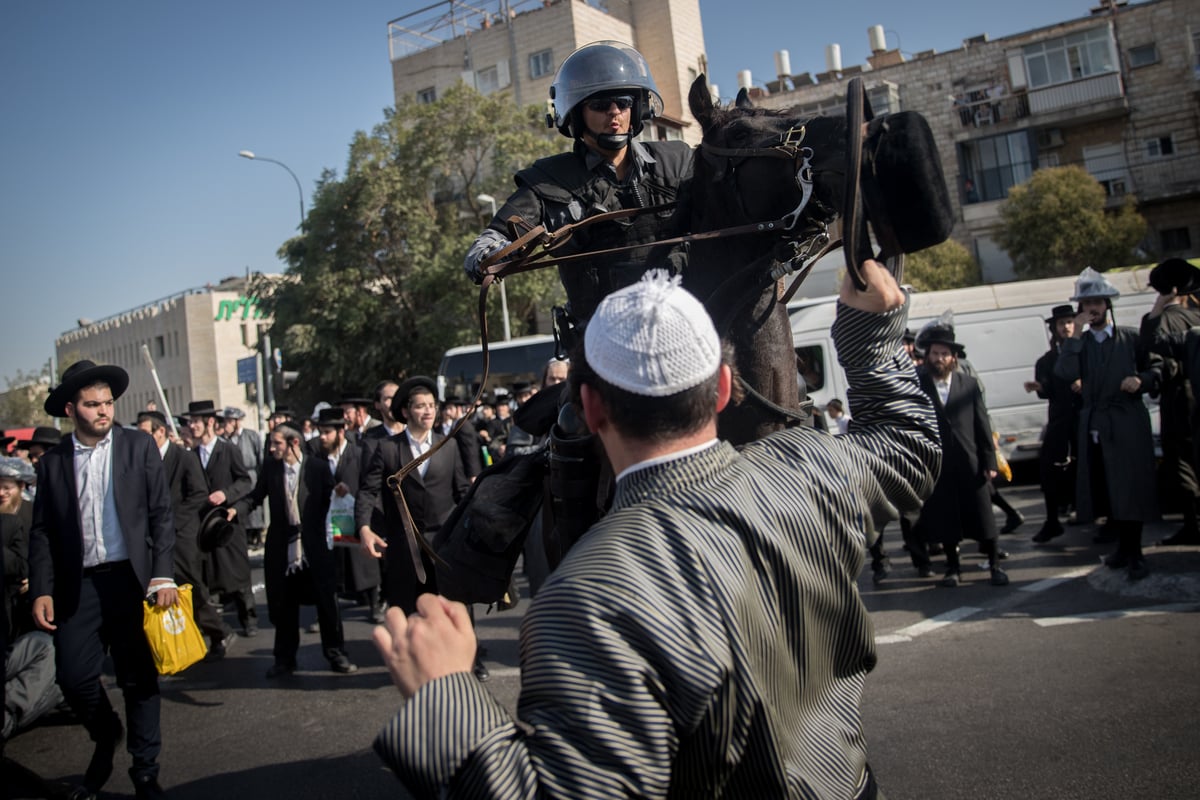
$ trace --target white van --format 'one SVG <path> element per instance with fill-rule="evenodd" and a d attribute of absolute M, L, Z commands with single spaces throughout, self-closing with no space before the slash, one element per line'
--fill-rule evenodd
<path fill-rule="evenodd" d="M 500 387 L 510 390 L 513 383 L 524 382 L 539 385 L 546 365 L 555 355 L 555 340 L 553 336 L 543 334 L 489 342 L 489 373 L 485 392 Z M 483 377 L 483 361 L 481 344 L 453 347 L 445 353 L 438 370 L 437 381 L 440 400 L 457 394 L 473 397 Z"/>
<path fill-rule="evenodd" d="M 956 336 L 981 379 L 994 430 L 1000 434 L 1001 453 L 1012 463 L 1036 458 L 1046 417 L 1046 402 L 1023 390 L 1024 381 L 1032 380 L 1035 361 L 1049 349 L 1048 327 L 1044 321 L 1053 306 L 1066 303 L 1074 293 L 1075 277 L 1062 277 L 912 294 L 908 326 L 912 332 L 949 309 L 953 312 Z M 832 398 L 846 399 L 847 381 L 834 353 L 830 330 L 835 314 L 835 296 L 789 303 L 789 309 L 799 366 L 815 405 L 822 407 Z M 1105 273 L 1121 294 L 1114 304 L 1115 323 L 1136 328 L 1157 297 L 1153 289 L 1148 289 L 1148 270 Z M 1147 399 L 1156 436 L 1158 428 L 1157 402 Z"/>

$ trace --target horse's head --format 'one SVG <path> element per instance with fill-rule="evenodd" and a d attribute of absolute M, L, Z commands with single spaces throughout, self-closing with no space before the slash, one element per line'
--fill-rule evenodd
<path fill-rule="evenodd" d="M 921 114 L 908 110 L 873 119 L 861 78 L 853 78 L 847 85 L 847 115 L 806 117 L 794 110 L 755 109 L 743 89 L 732 107 L 714 107 L 704 75 L 691 86 L 689 104 L 704 133 L 694 168 L 695 227 L 704 229 L 749 222 L 769 222 L 782 219 L 789 238 L 803 240 L 819 235 L 826 225 L 841 215 L 847 268 L 861 288 L 865 285 L 858 273 L 862 259 L 900 257 L 945 240 L 953 227 L 954 216 L 932 132 Z M 881 251 L 877 255 L 868 233 L 868 222 Z"/>
<path fill-rule="evenodd" d="M 846 119 L 834 117 L 803 117 L 794 111 L 755 108 L 743 89 L 732 107 L 715 107 L 704 75 L 693 83 L 689 94 L 689 107 L 703 129 L 703 139 L 694 164 L 693 187 L 697 228 L 704 229 L 760 222 L 776 222 L 788 217 L 787 236 L 799 239 L 814 234 L 836 218 L 841 208 L 845 167 Z"/>

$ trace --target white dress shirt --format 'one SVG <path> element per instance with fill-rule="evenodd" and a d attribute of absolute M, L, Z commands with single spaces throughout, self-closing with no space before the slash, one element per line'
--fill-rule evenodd
<path fill-rule="evenodd" d="M 408 441 L 413 458 L 417 458 L 430 450 L 432 443 L 432 430 L 426 433 L 423 440 L 419 441 L 413 438 L 410 428 L 405 428 L 405 434 Z M 423 479 L 427 472 L 429 464 L 427 459 L 418 466 L 418 472 Z"/>
<path fill-rule="evenodd" d="M 951 382 L 953 373 L 949 373 L 943 381 L 935 379 L 934 384 L 940 399 L 943 406 L 947 406 Z"/>
<path fill-rule="evenodd" d="M 93 447 L 83 445 L 73 433 L 75 475 L 81 524 L 83 551 L 83 567 L 88 568 L 107 562 L 123 561 L 129 558 L 116 508 L 112 487 L 112 430 Z"/>

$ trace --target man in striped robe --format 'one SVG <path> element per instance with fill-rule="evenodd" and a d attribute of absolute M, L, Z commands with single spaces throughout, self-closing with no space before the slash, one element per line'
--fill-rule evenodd
<path fill-rule="evenodd" d="M 848 377 L 853 421 L 846 436 L 834 437 L 800 426 L 737 449 L 716 439 L 716 413 L 728 403 L 732 378 L 711 322 L 700 303 L 659 272 L 604 299 L 585 331 L 583 354 L 571 362 L 573 398 L 602 442 L 617 474 L 613 507 L 573 548 L 545 583 L 524 620 L 521 633 L 522 690 L 515 718 L 471 677 L 475 644 L 465 606 L 425 594 L 410 618 L 393 608 L 374 638 L 406 703 L 375 741 L 375 749 L 415 796 L 610 798 L 616 797 L 847 798 L 881 797 L 869 768 L 859 709 L 865 675 L 876 663 L 872 624 L 855 586 L 867 547 L 885 521 L 919 506 L 932 489 L 941 463 L 936 420 L 900 342 L 906 318 L 904 294 L 879 263 L 868 261 L 866 292 L 845 283 L 832 336 Z"/>

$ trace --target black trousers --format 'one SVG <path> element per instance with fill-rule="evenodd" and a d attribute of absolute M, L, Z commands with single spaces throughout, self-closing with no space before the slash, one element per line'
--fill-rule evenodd
<path fill-rule="evenodd" d="M 179 585 L 192 584 L 193 614 L 197 625 L 203 634 L 209 637 L 213 645 L 222 641 L 232 629 L 223 622 L 219 613 L 210 603 L 210 597 L 202 570 L 203 556 L 198 547 L 195 537 L 181 537 L 177 535 L 174 553 L 176 581 Z"/>
<path fill-rule="evenodd" d="M 385 595 L 388 605 L 401 608 L 406 615 L 416 613 L 416 599 L 423 593 L 437 593 L 435 566 L 430 558 L 422 551 L 420 555 L 425 569 L 427 581 L 420 582 L 416 573 L 404 533 L 400 531 L 400 535 L 392 536 L 384 555 L 387 562 L 386 571 Z"/>
<path fill-rule="evenodd" d="M 124 694 L 127 731 L 127 748 L 132 758 L 132 774 L 135 780 L 158 776 L 157 759 L 161 749 L 160 702 L 156 668 L 143 630 L 144 594 L 129 561 L 121 561 L 86 570 L 81 582 L 79 608 L 67 618 L 56 618 L 55 646 L 58 682 L 66 699 L 94 741 L 107 741 L 115 736 L 118 720 L 100 680 L 106 651 L 112 655 L 118 685 Z"/>
<path fill-rule="evenodd" d="M 315 604 L 324 656 L 329 659 L 343 653 L 344 635 L 333 577 L 332 553 L 309 552 L 310 557 L 321 562 L 287 576 L 287 543 L 282 536 L 276 541 L 272 540 L 272 533 L 268 533 L 264 555 L 264 570 L 269 618 L 276 631 L 273 652 L 275 662 L 295 665 L 300 642 L 300 605 Z M 318 569 L 326 572 L 324 581 L 317 578 Z"/>

